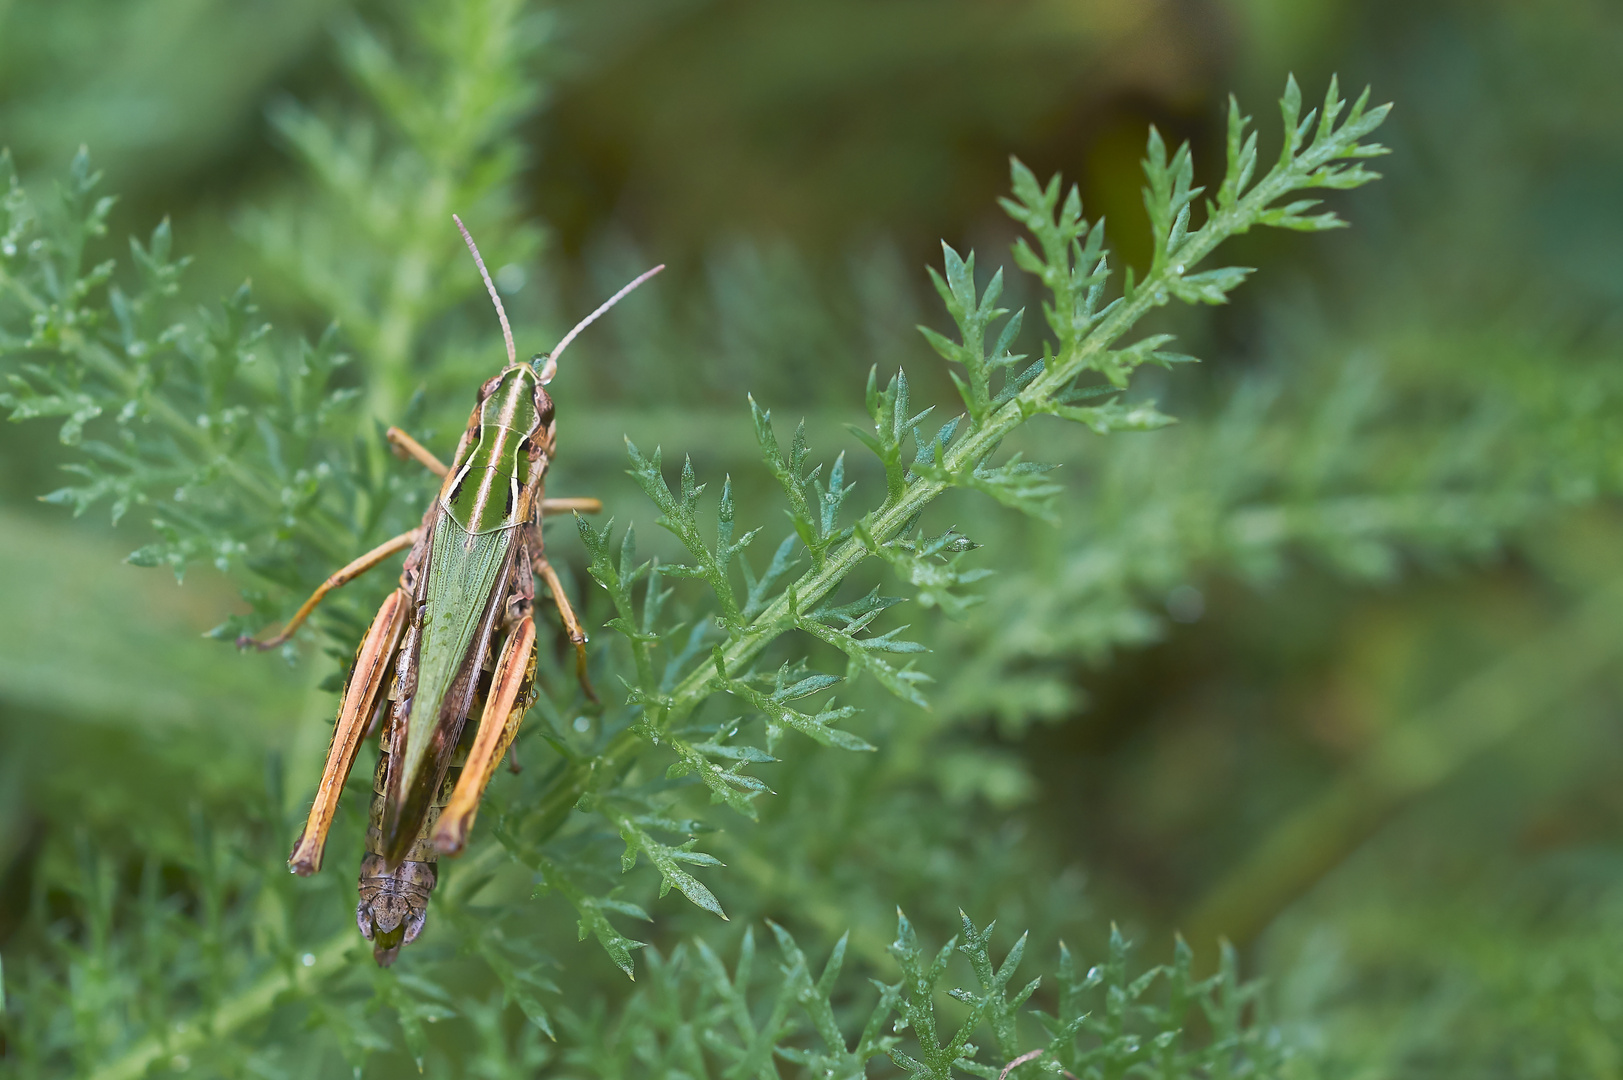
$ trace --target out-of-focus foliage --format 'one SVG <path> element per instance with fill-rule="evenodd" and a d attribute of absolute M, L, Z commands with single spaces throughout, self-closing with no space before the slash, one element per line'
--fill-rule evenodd
<path fill-rule="evenodd" d="M 150 399 L 199 385 L 178 373 L 210 362 L 208 331 L 249 271 L 269 334 L 223 404 L 255 421 L 208 431 L 264 477 L 287 442 L 313 480 L 290 508 L 211 468 L 210 446 L 133 415 L 100 376 L 72 388 L 100 404 L 77 448 L 35 423 L 4 431 L 0 555 L 10 579 L 0 672 L 0 946 L 6 990 L 5 1066 L 103 1060 L 103 1074 L 323 1075 L 326 1071 L 506 1076 L 723 1071 L 767 1047 L 823 1053 L 814 1007 L 780 997 L 778 957 L 726 965 L 769 917 L 818 956 L 849 930 L 832 1008 L 847 1054 L 872 1009 L 856 972 L 895 981 L 896 904 L 937 941 L 970 915 L 1030 930 L 1036 956 L 1105 955 L 1111 918 L 1161 956 L 1181 928 L 1207 971 L 1225 934 L 1268 979 L 1274 1022 L 1243 1015 L 1264 1075 L 1605 1076 L 1617 1071 L 1615 885 L 1619 522 L 1616 517 L 1619 215 L 1609 180 L 1623 161 L 1616 64 L 1623 23 L 1610 5 L 1276 3 L 931 5 L 566 4 L 541 10 L 486 3 L 383 8 L 0 2 L 0 136 L 41 205 L 82 142 L 104 174 L 113 240 L 172 214 L 176 249 L 197 255 L 173 295 L 148 302 L 153 359 L 118 357 Z M 636 799 L 568 810 L 551 763 L 638 742 L 636 708 L 579 709 L 561 652 L 542 656 L 549 689 L 518 748 L 527 771 L 494 784 L 478 852 L 448 869 L 424 935 L 392 977 L 369 972 L 347 919 L 365 783 L 352 785 L 325 876 L 295 883 L 278 866 L 320 761 L 332 663 L 257 664 L 194 637 L 235 607 L 211 559 L 224 555 L 264 623 L 337 563 L 417 512 L 429 485 L 381 452 L 374 424 L 399 421 L 440 449 L 501 349 L 444 212 L 462 211 L 487 252 L 525 347 L 546 348 L 575 314 L 657 259 L 673 270 L 591 331 L 560 374 L 559 494 L 603 494 L 617 522 L 601 555 L 554 525 L 548 549 L 588 607 L 599 686 L 665 684 L 664 658 L 695 642 L 694 672 L 727 629 L 685 637 L 718 602 L 717 500 L 726 487 L 753 575 L 792 532 L 806 572 L 914 460 L 850 440 L 868 368 L 905 369 L 911 399 L 982 414 L 997 390 L 960 366 L 964 399 L 912 325 L 924 321 L 952 360 L 961 338 L 918 272 L 940 237 L 982 251 L 976 296 L 1012 232 L 994 208 L 1008 155 L 1075 177 L 1136 281 L 1160 264 L 1138 191 L 1145 125 L 1194 145 L 1198 181 L 1216 198 L 1226 90 L 1260 102 L 1294 69 L 1315 85 L 1334 70 L 1395 100 L 1386 183 L 1336 203 L 1356 229 L 1321 239 L 1242 237 L 1232 259 L 1263 270 L 1228 306 L 1153 316 L 1206 365 L 1139 372 L 1122 417 L 1158 398 L 1177 426 L 1104 438 L 1038 417 L 1001 448 L 1065 468 L 981 478 L 1049 520 L 1001 512 L 975 492 L 947 492 L 930 510 L 937 566 L 902 548 L 854 574 L 840 602 L 907 582 L 916 603 L 878 614 L 929 653 L 874 653 L 832 706 L 770 701 L 800 675 L 734 688 L 616 784 Z M 647 666 L 605 625 L 620 612 L 590 576 L 616 574 L 628 522 L 649 571 L 630 603 L 678 587 L 660 618 L 690 624 Z M 658 527 L 624 465 L 622 434 L 713 481 L 694 509 L 700 552 Z M 27 499 L 63 487 L 56 464 L 96 464 L 109 509 L 132 461 L 147 470 L 113 539 Z M 783 486 L 765 471 L 743 391 L 774 413 L 782 463 L 799 414 L 823 468 L 796 520 L 776 519 Z M 335 405 L 316 430 L 269 376 L 304 363 L 301 336 L 349 359 L 325 377 Z M 132 548 L 167 557 L 222 529 L 244 549 L 200 546 L 183 588 L 111 561 Z M 318 627 L 342 656 L 386 581 L 352 585 Z M 1028 309 L 1009 353 L 1042 356 L 1039 291 L 1011 267 L 1002 306 Z M 783 708 L 868 754 L 725 722 Z M 764 653 L 763 674 L 798 654 L 833 674 L 857 658 L 796 632 Z M 989 1026 L 972 1035 L 990 1069 L 1047 1036 L 1034 1024 L 1006 1047 Z M 734 561 L 728 585 L 741 622 L 765 611 Z M 819 510 L 829 484 L 856 486 L 832 527 Z M 970 1007 L 937 994 L 942 1046 Z M 721 867 L 683 863 L 689 833 Z M 1032 1003 L 1057 1014 L 1060 988 L 1045 980 Z M 980 985 L 970 964 L 938 988 Z M 666 886 L 727 911 L 725 925 Z"/>
<path fill-rule="evenodd" d="M 659 464 L 628 443 L 634 476 L 691 562 L 638 561 L 633 533 L 579 522 L 592 576 L 609 594 L 631 663 L 613 674 L 627 691 L 623 706 L 587 711 L 567 692 L 546 695 L 551 760 L 495 825 L 496 838 L 540 890 L 556 891 L 628 976 L 636 947 L 609 916 L 649 919 L 643 908 L 596 884 L 605 834 L 623 840 L 622 874 L 644 859 L 658 872 L 661 896 L 674 888 L 703 910 L 724 916 L 714 892 L 685 867 L 722 865 L 695 845 L 711 823 L 684 815 L 682 779 L 693 774 L 712 798 L 751 820 L 768 786 L 749 767 L 774 762 L 789 731 L 850 752 L 876 749 L 845 726 L 856 710 L 827 699 L 801 706 L 844 680 L 810 665 L 809 644 L 845 656 L 847 680 L 862 675 L 905 702 L 922 707 L 924 674 L 892 657 L 922 654 L 923 646 L 872 624 L 901 599 L 870 592 L 838 603 L 835 595 L 868 557 L 887 563 L 931 606 L 959 612 L 970 600 L 956 590 L 985 576 L 960 564 L 974 543 L 953 530 L 930 538 L 920 522 L 929 504 L 955 487 L 1042 517 L 1059 487 L 1019 454 L 993 462 L 1005 437 L 1034 417 L 1057 416 L 1101 433 L 1151 430 L 1171 422 L 1151 406 L 1118 400 L 1139 365 L 1185 363 L 1164 333 L 1117 345 L 1144 315 L 1174 299 L 1219 304 L 1249 271 L 1195 269 L 1223 241 L 1263 223 L 1313 232 L 1342 224 L 1332 212 L 1304 216 L 1312 201 L 1284 201 L 1303 189 L 1356 187 L 1376 177 L 1358 163 L 1385 150 L 1365 140 L 1388 110 L 1341 99 L 1333 78 L 1322 108 L 1305 115 L 1294 79 L 1281 102 L 1285 146 L 1273 167 L 1258 172 L 1257 137 L 1231 102 L 1226 179 L 1198 228 L 1191 225 L 1193 163 L 1187 143 L 1170 156 L 1153 128 L 1144 170 L 1157 257 L 1140 283 L 1128 272 L 1123 296 L 1108 301 L 1109 252 L 1073 189 L 1040 182 L 1016 160 L 1007 212 L 1031 234 L 1014 245 L 1015 261 L 1051 294 L 1041 308 L 1053 336 L 1036 362 L 1010 352 L 1024 314 L 997 307 L 1003 272 L 977 287 L 974 262 L 944 245 L 945 272 L 931 277 L 957 329 L 956 340 L 926 329 L 925 337 L 949 364 L 964 412 L 928 435 L 903 373 L 867 386 L 871 431 L 852 426 L 883 471 L 882 499 L 859 517 L 846 511 L 845 458 L 812 467 L 802 430 L 784 454 L 768 414 L 751 404 L 764 464 L 785 492 L 792 527 L 767 566 L 752 572 L 746 549 L 761 529 L 738 534 L 730 479 L 724 483 L 711 542 L 691 461 L 673 492 Z M 332 371 L 302 348 L 291 374 L 309 381 L 301 394 L 280 386 L 286 418 L 258 425 L 258 447 L 233 429 L 269 412 L 278 395 L 264 390 L 258 406 L 226 402 L 254 391 L 239 372 L 268 330 L 258 326 L 195 343 L 184 324 L 142 334 L 138 319 L 161 326 L 157 305 L 175 291 L 165 229 L 134 258 L 156 284 L 130 302 L 112 280 L 114 263 L 80 270 L 86 240 L 101 235 L 110 200 L 90 198 L 95 181 L 81 153 L 57 207 L 43 207 L 11 178 L 6 239 L 7 352 L 22 360 L 5 401 L 16 421 L 66 415 L 60 438 L 73 446 L 113 408 L 119 449 L 91 441 L 86 456 L 114 464 L 115 474 L 73 464 L 92 484 L 61 495 L 81 510 L 113 494 L 115 522 L 129 504 L 150 504 L 164 464 L 194 459 L 174 503 L 223 473 L 209 517 L 164 509 L 153 525 L 166 541 L 133 554 L 131 562 L 185 567 L 205 550 L 225 570 L 246 550 L 267 474 L 276 475 L 287 440 L 310 411 L 319 423 L 338 411 L 316 398 Z M 289 901 L 274 931 L 254 905 L 227 904 L 229 892 L 273 894 L 266 883 L 222 886 L 217 853 L 205 838 L 196 862 L 205 913 L 199 972 L 181 975 L 191 941 L 137 949 L 138 961 L 114 941 L 112 892 L 95 864 L 81 874 L 91 950 L 69 942 L 28 970 L 40 1005 L 15 1032 L 19 1055 L 44 1065 L 73 1060 L 83 1069 L 138 1070 L 170 1053 L 170 1018 L 217 1037 L 280 1002 L 265 984 L 304 989 L 314 1018 L 337 1008 L 320 983 L 299 986 L 298 966 L 329 971 L 349 952 L 346 933 L 300 956 Z M 925 966 L 904 932 L 905 1018 L 920 1035 L 919 1057 L 892 1055 L 913 1073 L 945 1079 L 983 1019 L 997 1032 L 1006 1059 L 1015 1056 L 1014 1020 L 1001 991 L 1011 969 L 978 972 L 987 993 L 955 1038 L 937 1046 L 929 996 L 947 956 Z M 445 901 L 446 916 L 543 1032 L 553 1025 L 537 993 L 553 984 L 516 959 L 540 948 L 546 935 L 513 936 Z M 393 1009 L 409 1052 L 421 1064 L 428 1049 L 423 1022 L 454 1014 L 455 995 L 431 975 L 378 975 L 375 1002 Z M 328 524 L 311 509 L 324 481 L 375 509 L 383 502 L 340 464 L 300 470 L 309 493 L 302 505 L 285 503 L 278 539 L 293 550 Z M 1186 954 L 1165 1031 L 1147 1042 L 1175 1074 L 1201 1067 L 1182 1060 L 1175 1039 L 1188 991 Z M 146 1017 L 113 1005 L 131 962 L 147 967 Z M 1060 1017 L 1050 1055 L 1089 1071 L 1066 1045 L 1084 1021 L 1075 1008 Z M 679 597 L 687 617 L 670 619 L 664 579 L 699 579 L 708 598 Z M 226 946 L 230 916 L 271 936 L 268 950 Z M 348 1014 L 331 1024 L 346 1058 L 362 1059 L 376 1040 L 350 1041 Z M 67 1035 L 47 1023 L 70 1002 L 93 1008 Z M 1121 1071 L 1139 1051 L 1107 1040 L 1100 1067 Z M 485 39 L 501 40 L 512 9 L 487 11 Z M 729 720 L 699 711 L 718 695 L 746 716 Z M 155 898 L 134 919 L 149 936 L 158 933 Z M 358 47 L 356 67 L 387 70 L 391 63 Z M 297 264 L 300 281 L 326 281 L 325 265 Z M 648 780 L 649 757 L 670 759 L 663 783 Z M 985 938 L 968 926 L 973 956 L 986 968 Z M 399 373 L 387 356 L 372 363 L 386 383 Z M 252 1054 L 204 1041 L 197 1052 Z M 1231 1008 L 1227 1038 L 1239 1038 L 1239 1013 Z M 778 664 L 756 666 L 767 651 L 788 653 Z M 775 649 L 794 630 L 808 644 Z M 419 35 L 439 24 L 425 8 Z M 165 420 L 164 439 L 146 427 Z"/>

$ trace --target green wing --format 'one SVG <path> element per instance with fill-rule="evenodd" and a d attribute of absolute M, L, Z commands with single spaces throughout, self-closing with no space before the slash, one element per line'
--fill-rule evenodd
<path fill-rule="evenodd" d="M 417 679 L 408 721 L 401 790 L 407 803 L 420 787 L 433 784 L 441 763 L 428 757 L 433 738 L 448 704 L 458 720 L 464 715 L 468 701 L 447 702 L 447 697 L 457 686 L 457 678 L 493 601 L 492 593 L 502 573 L 512 541 L 512 528 L 470 535 L 445 513 L 434 526 L 427 572 L 425 609 L 419 649 Z M 416 823 L 399 823 L 415 833 Z"/>

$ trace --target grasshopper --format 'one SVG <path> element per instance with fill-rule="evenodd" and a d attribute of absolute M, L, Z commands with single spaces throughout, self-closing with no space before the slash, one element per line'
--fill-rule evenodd
<path fill-rule="evenodd" d="M 288 864 L 301 877 L 318 871 L 340 795 L 365 736 L 382 729 L 365 853 L 361 864 L 357 923 L 383 967 L 422 932 L 440 854 L 454 856 L 463 851 L 483 794 L 535 697 L 535 576 L 545 583 L 575 650 L 577 675 L 586 694 L 596 700 L 586 673 L 586 635 L 542 549 L 541 519 L 546 511 L 600 511 L 597 499 L 547 499 L 543 483 L 555 449 L 554 403 L 545 389 L 555 374 L 558 359 L 578 333 L 664 266 L 645 271 L 580 322 L 549 353 L 519 362 L 509 322 L 477 246 L 459 218 L 454 216 L 496 309 L 506 344 L 507 365 L 480 386 L 474 408 L 449 467 L 398 427 L 385 433 L 394 451 L 442 477 L 440 491 L 417 527 L 370 550 L 328 578 L 274 637 L 261 641 L 244 634 L 238 647 L 274 648 L 289 639 L 326 595 L 404 550 L 408 551 L 398 585 L 381 606 L 361 642 L 345 687 L 320 784 Z M 464 730 L 476 707 L 480 718 L 469 739 Z"/>

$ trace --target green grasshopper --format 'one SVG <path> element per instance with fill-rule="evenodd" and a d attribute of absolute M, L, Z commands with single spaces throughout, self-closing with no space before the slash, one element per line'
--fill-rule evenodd
<path fill-rule="evenodd" d="M 287 641 L 327 594 L 408 548 L 398 588 L 383 602 L 360 645 L 344 691 L 323 774 L 305 825 L 288 860 L 291 871 L 302 876 L 319 871 L 328 832 L 364 736 L 381 727 L 381 749 L 359 882 L 358 924 L 383 967 L 420 934 L 437 877 L 437 856 L 462 853 L 483 794 L 535 697 L 535 575 L 545 582 L 575 649 L 577 674 L 587 695 L 596 700 L 586 673 L 586 635 L 542 549 L 541 519 L 545 511 L 600 511 L 598 499 L 545 499 L 544 479 L 555 450 L 554 404 L 544 388 L 554 376 L 558 359 L 578 333 L 664 266 L 655 267 L 633 280 L 571 330 L 550 353 L 519 362 L 510 325 L 476 244 L 454 215 L 493 302 L 504 334 L 508 365 L 484 383 L 449 468 L 398 427 L 386 432 L 395 453 L 416 460 L 443 478 L 438 495 L 417 527 L 384 543 L 327 578 L 276 636 L 260 642 L 244 634 L 237 645 L 269 649 Z M 481 713 L 470 741 L 463 734 L 475 708 Z"/>

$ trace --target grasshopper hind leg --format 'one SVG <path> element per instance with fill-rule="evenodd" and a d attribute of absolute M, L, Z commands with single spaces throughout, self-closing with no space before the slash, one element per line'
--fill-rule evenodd
<path fill-rule="evenodd" d="M 384 691 L 395 661 L 395 652 L 407 618 L 410 598 L 398 589 L 385 600 L 359 648 L 347 682 L 323 773 L 306 822 L 289 858 L 289 868 L 303 877 L 320 870 L 327 836 L 334 819 L 342 789 L 354 765 L 361 741 L 367 734 L 387 696 Z"/>

